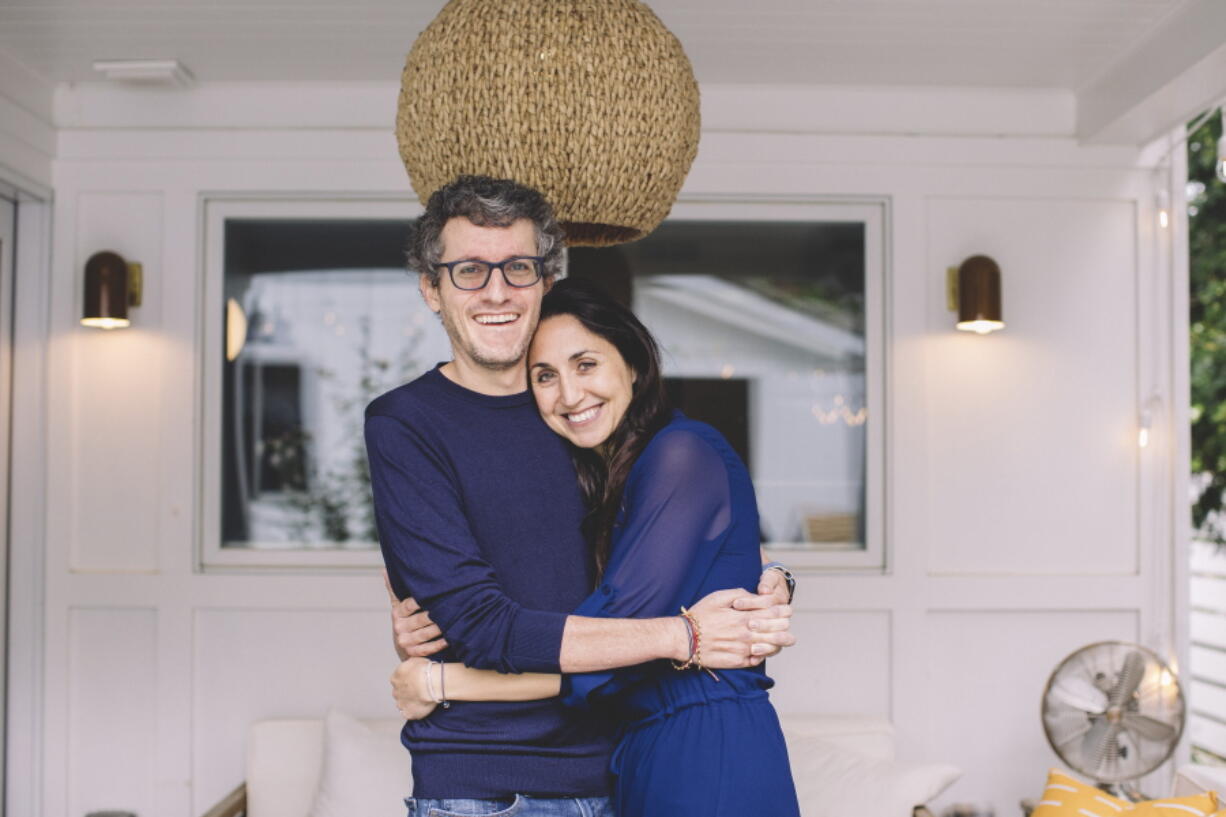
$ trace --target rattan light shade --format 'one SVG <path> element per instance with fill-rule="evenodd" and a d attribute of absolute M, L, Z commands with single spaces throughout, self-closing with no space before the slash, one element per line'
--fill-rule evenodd
<path fill-rule="evenodd" d="M 396 127 L 400 150 L 413 187 L 422 200 L 458 175 L 469 173 L 510 178 L 541 190 L 551 201 L 572 245 L 604 246 L 637 239 L 652 231 L 669 212 L 696 153 L 699 135 L 699 96 L 691 66 L 679 43 L 647 6 L 636 0 L 451 0 L 414 43 L 403 72 Z"/>

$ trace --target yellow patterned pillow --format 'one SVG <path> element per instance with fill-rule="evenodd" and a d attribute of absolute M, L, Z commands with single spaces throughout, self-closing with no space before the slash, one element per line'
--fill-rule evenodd
<path fill-rule="evenodd" d="M 1132 803 L 1116 798 L 1094 787 L 1088 785 L 1056 769 L 1052 769 L 1049 773 L 1047 783 L 1041 800 L 1032 814 L 1032 817 L 1110 817 L 1131 808 Z"/>
<path fill-rule="evenodd" d="M 1215 814 L 1220 806 L 1214 792 L 1208 792 L 1194 796 L 1132 803 L 1112 796 L 1056 769 L 1051 769 L 1042 799 L 1030 817 L 1115 817 L 1127 812 L 1129 817 L 1226 817 L 1226 814 Z"/>
<path fill-rule="evenodd" d="M 1204 815 L 1210 817 L 1216 813 L 1219 807 L 1215 792 L 1207 792 L 1199 795 L 1142 802 L 1136 804 L 1136 808 L 1129 817 L 1185 817 L 1185 815 Z"/>

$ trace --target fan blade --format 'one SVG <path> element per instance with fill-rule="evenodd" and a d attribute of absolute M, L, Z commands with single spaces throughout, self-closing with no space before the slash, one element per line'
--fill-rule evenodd
<path fill-rule="evenodd" d="M 1114 764 L 1118 763 L 1120 752 L 1118 737 L 1121 727 L 1119 723 L 1111 723 L 1107 718 L 1098 719 L 1086 735 L 1082 745 L 1083 760 L 1091 764 L 1090 768 L 1083 770 L 1091 774 L 1102 774 L 1108 771 L 1108 761 Z"/>
<path fill-rule="evenodd" d="M 1109 707 L 1120 707 L 1126 701 L 1132 698 L 1144 677 L 1145 659 L 1141 653 L 1134 651 L 1127 655 L 1115 685 L 1111 691 L 1109 698 Z"/>
<path fill-rule="evenodd" d="M 1108 703 L 1108 695 L 1101 690 L 1091 682 L 1080 676 L 1072 676 L 1058 679 L 1052 686 L 1050 692 L 1052 698 L 1069 707 L 1092 714 L 1101 714 L 1106 711 Z"/>
<path fill-rule="evenodd" d="M 1090 773 L 1096 772 L 1100 767 L 1107 753 L 1107 748 L 1113 740 L 1114 733 L 1111 723 L 1105 718 L 1100 718 L 1095 720 L 1089 731 L 1085 735 L 1082 744 L 1083 761 L 1093 764 L 1091 768 L 1083 771 Z"/>
<path fill-rule="evenodd" d="M 1073 752 L 1080 745 L 1092 726 L 1092 722 L 1081 713 L 1069 713 L 1057 720 L 1048 721 L 1047 726 L 1058 751 Z"/>
<path fill-rule="evenodd" d="M 1152 741 L 1168 742 L 1174 738 L 1176 731 L 1171 725 L 1148 716 L 1132 713 L 1125 713 L 1122 720 L 1125 728 L 1134 731 L 1144 739 Z"/>

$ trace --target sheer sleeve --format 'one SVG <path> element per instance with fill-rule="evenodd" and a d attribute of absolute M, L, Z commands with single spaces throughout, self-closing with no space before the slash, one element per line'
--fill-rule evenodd
<path fill-rule="evenodd" d="M 666 428 L 648 445 L 633 468 L 624 493 L 624 509 L 614 530 L 612 555 L 600 586 L 575 610 L 576 615 L 595 617 L 644 618 L 676 614 L 682 604 L 688 604 L 708 573 L 731 521 L 731 502 L 727 464 L 711 443 L 692 430 Z M 611 695 L 643 678 L 643 665 L 608 671 L 564 675 L 562 694 L 567 705 L 584 706 L 596 698 Z"/>

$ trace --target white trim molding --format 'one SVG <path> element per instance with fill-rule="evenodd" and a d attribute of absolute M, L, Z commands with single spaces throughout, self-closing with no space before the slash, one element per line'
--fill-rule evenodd
<path fill-rule="evenodd" d="M 6 814 L 42 814 L 44 679 L 46 465 L 47 348 L 50 307 L 50 260 L 51 204 L 46 201 L 26 199 L 18 202 L 15 287 L 10 516 L 9 617 L 7 684 L 8 699 L 5 807 Z"/>

